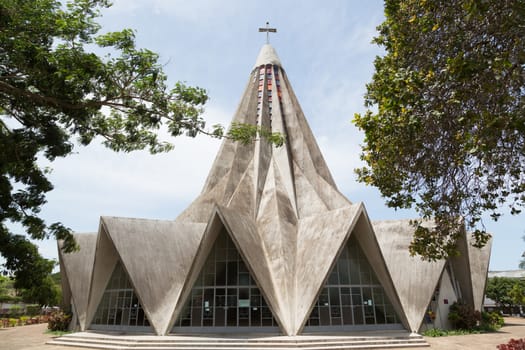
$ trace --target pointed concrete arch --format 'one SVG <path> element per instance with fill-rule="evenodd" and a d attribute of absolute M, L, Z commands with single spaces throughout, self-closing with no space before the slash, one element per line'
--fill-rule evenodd
<path fill-rule="evenodd" d="M 474 241 L 473 237 L 469 234 L 468 241 L 468 249 L 473 295 L 473 301 L 474 309 L 480 311 L 482 310 L 483 303 L 489 266 L 492 243 L 492 239 L 491 238 L 483 248 L 477 248 L 472 245 Z"/>
<path fill-rule="evenodd" d="M 201 238 L 205 228 L 205 224 L 139 219 L 111 217 L 102 217 L 102 223 L 118 252 L 122 263 L 129 277 L 149 321 L 157 334 L 162 335 L 166 334 L 174 308 L 178 300 L 187 275 L 189 271 Z"/>
<path fill-rule="evenodd" d="M 363 205 L 363 211 L 352 233 L 356 238 L 383 288 L 385 292 L 396 312 L 401 322 L 406 329 L 413 331 L 410 324 L 389 271 L 388 270 L 386 261 L 382 252 L 372 225 Z"/>
<path fill-rule="evenodd" d="M 218 207 L 217 212 L 226 228 L 226 229 L 237 248 L 272 311 L 275 318 L 279 324 L 282 332 L 287 335 L 291 335 L 290 331 L 288 305 L 280 298 L 279 289 L 284 286 L 278 284 L 271 268 L 270 257 L 260 236 L 253 220 L 246 216 L 240 215 L 234 210 L 224 207 Z"/>
<path fill-rule="evenodd" d="M 88 307 L 86 314 L 86 321 L 84 330 L 89 328 L 104 293 L 113 271 L 119 259 L 118 254 L 103 225 L 102 226 L 102 219 L 99 225 L 99 230 L 97 238 L 95 254 L 93 266 L 93 271 L 90 283 Z"/>
<path fill-rule="evenodd" d="M 375 233 L 393 282 L 398 293 L 401 303 L 406 315 L 411 331 L 416 332 L 419 330 L 424 319 L 427 307 L 431 300 L 440 280 L 446 262 L 442 260 L 432 262 L 424 261 L 420 258 L 416 256 L 411 256 L 409 252 L 409 246 L 412 239 L 413 228 L 409 220 L 393 220 L 391 221 L 380 221 L 372 222 Z M 432 225 L 428 221 L 427 225 Z"/>
<path fill-rule="evenodd" d="M 305 325 L 322 288 L 341 251 L 345 245 L 362 212 L 362 204 L 357 204 L 300 219 L 298 231 L 297 254 L 295 270 L 294 325 L 293 335 L 299 334 Z"/>
<path fill-rule="evenodd" d="M 450 262 L 452 283 L 456 287 L 458 294 L 458 299 L 474 307 L 474 298 L 471 269 L 469 258 L 469 244 L 467 238 L 467 234 L 463 229 L 461 234 L 457 241 L 456 245 L 459 255 L 450 258 L 449 261 Z"/>
<path fill-rule="evenodd" d="M 283 328 L 282 315 L 279 311 L 280 310 L 279 301 L 275 291 L 273 278 L 267 260 L 267 256 L 253 220 L 246 216 L 238 213 L 234 210 L 224 207 L 217 206 L 211 216 L 201 241 L 192 267 L 189 273 L 182 291 L 181 296 L 173 314 L 170 326 L 172 326 L 175 321 L 179 316 L 192 289 L 213 247 L 218 236 L 224 229 L 234 243 L 239 253 L 269 306 L 273 315 L 284 334 L 287 330 Z"/>
<path fill-rule="evenodd" d="M 90 287 L 90 283 L 92 275 L 95 255 L 95 250 L 97 239 L 97 233 L 91 233 L 87 234 L 75 234 L 74 236 L 80 250 L 66 254 L 62 250 L 63 242 L 59 240 L 58 245 L 59 258 L 62 273 L 68 286 L 65 295 L 69 291 L 73 304 L 81 331 L 86 330 L 86 317 L 88 305 Z"/>

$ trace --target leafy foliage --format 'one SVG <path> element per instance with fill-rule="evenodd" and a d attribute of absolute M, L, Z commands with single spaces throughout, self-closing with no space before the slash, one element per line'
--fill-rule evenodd
<path fill-rule="evenodd" d="M 495 221 L 501 216 L 500 207 L 508 203 L 511 214 L 518 214 L 525 203 L 525 97 L 525 0 L 484 1 L 478 0 L 427 1 L 413 0 L 385 0 L 386 21 L 378 28 L 379 34 L 374 41 L 386 50 L 386 55 L 375 59 L 375 72 L 372 82 L 367 85 L 366 106 L 379 108 L 355 116 L 354 123 L 366 133 L 361 157 L 367 165 L 356 171 L 360 181 L 377 187 L 386 199 L 389 206 L 396 208 L 415 208 L 424 219 L 434 219 L 436 228 L 428 229 L 421 227 L 419 221 L 413 222 L 416 229 L 410 252 L 431 260 L 443 258 L 457 253 L 456 240 L 462 233 L 461 222 L 473 233 L 476 247 L 484 246 L 490 237 L 483 227 L 481 216 L 487 211 Z"/>
<path fill-rule="evenodd" d="M 51 161 L 72 153 L 75 139 L 87 146 L 98 136 L 110 150 L 128 152 L 147 148 L 152 153 L 166 152 L 174 148 L 171 143 L 159 139 L 158 130 L 164 126 L 173 138 L 185 134 L 193 137 L 200 133 L 216 137 L 230 137 L 247 143 L 255 137 L 266 137 L 276 144 L 284 142 L 280 135 L 244 125 L 235 125 L 226 134 L 220 125 L 214 126 L 212 131 L 206 130 L 202 112 L 208 97 L 205 90 L 178 82 L 171 89 L 167 85 L 167 78 L 155 52 L 135 47 L 135 33 L 129 29 L 101 34 L 96 20 L 102 9 L 111 6 L 108 0 L 72 0 L 64 6 L 56 0 L 0 0 L 0 150 L 0 240 L 11 243 L 0 251 L 7 261 L 6 270 L 17 271 L 16 280 L 29 271 L 18 271 L 28 259 L 21 258 L 20 251 L 29 252 L 35 262 L 36 273 L 47 268 L 46 264 L 34 254 L 24 240 L 12 234 L 5 224 L 9 222 L 20 223 L 32 239 L 43 239 L 51 236 L 64 240 L 64 251 L 73 251 L 76 245 L 70 230 L 59 222 L 48 224 L 38 215 L 46 200 L 46 193 L 54 189 L 47 177 L 47 171 L 36 163 L 38 157 L 44 157 Z M 106 56 L 98 56 L 95 52 L 109 52 Z"/>
<path fill-rule="evenodd" d="M 436 328 L 433 328 L 426 330 L 422 333 L 424 336 L 433 337 L 455 336 L 460 335 L 462 335 L 479 334 L 483 332 L 476 328 L 467 330 L 463 329 L 447 330 Z"/>
<path fill-rule="evenodd" d="M 525 350 L 525 338 L 521 339 L 512 339 L 506 344 L 501 344 L 497 346 L 497 349 L 502 350 Z"/>
<path fill-rule="evenodd" d="M 451 305 L 449 310 L 448 319 L 452 324 L 455 329 L 462 329 L 466 330 L 475 329 L 481 320 L 481 313 L 473 308 L 473 307 L 461 301 L 457 301 Z"/>
<path fill-rule="evenodd" d="M 48 322 L 48 329 L 52 331 L 67 331 L 68 329 L 69 324 L 71 320 L 71 315 L 65 313 L 61 311 L 59 311 L 54 313 L 49 317 Z"/>
<path fill-rule="evenodd" d="M 503 277 L 496 277 L 488 279 L 486 289 L 486 296 L 491 299 L 495 301 L 497 304 L 505 306 L 510 306 L 514 304 L 510 293 L 514 286 L 518 284 L 522 290 L 525 290 L 525 282 L 516 279 Z"/>
<path fill-rule="evenodd" d="M 504 324 L 504 320 L 502 316 L 498 313 L 496 312 L 482 312 L 481 315 L 481 325 L 480 323 L 481 328 L 492 331 L 495 331 L 501 328 Z"/>
<path fill-rule="evenodd" d="M 524 283 L 520 283 L 516 281 L 509 292 L 508 291 L 508 295 L 514 305 L 525 305 L 525 287 Z"/>

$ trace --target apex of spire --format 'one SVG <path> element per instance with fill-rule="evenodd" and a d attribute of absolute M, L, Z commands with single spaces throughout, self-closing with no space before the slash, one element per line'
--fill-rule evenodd
<path fill-rule="evenodd" d="M 263 65 L 269 64 L 281 66 L 281 63 L 277 54 L 274 48 L 269 44 L 265 44 L 261 49 L 257 58 L 254 68 Z"/>

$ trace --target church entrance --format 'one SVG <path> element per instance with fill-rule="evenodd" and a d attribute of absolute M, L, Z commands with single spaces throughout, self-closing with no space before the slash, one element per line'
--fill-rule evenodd
<path fill-rule="evenodd" d="M 321 331 L 383 329 L 404 329 L 400 323 L 392 305 L 385 293 L 371 266 L 355 238 L 351 236 L 326 282 L 306 324 L 305 331 L 310 332 Z"/>
<path fill-rule="evenodd" d="M 185 332 L 255 332 L 259 331 L 279 333 L 279 329 L 270 309 L 233 242 L 224 229 L 219 235 L 195 284 L 180 316 L 171 330 L 176 333 Z"/>

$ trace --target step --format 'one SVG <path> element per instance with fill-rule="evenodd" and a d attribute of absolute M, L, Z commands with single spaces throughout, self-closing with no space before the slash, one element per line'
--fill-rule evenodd
<path fill-rule="evenodd" d="M 152 336 L 135 336 L 127 335 L 117 336 L 104 334 L 84 333 L 77 333 L 51 339 L 48 344 L 98 349 L 107 349 L 160 350 L 206 350 L 210 349 L 231 350 L 245 349 L 258 350 L 278 349 L 283 350 L 293 349 L 310 350 L 372 349 L 387 348 L 405 348 L 427 347 L 430 345 L 420 336 L 381 337 L 377 336 L 367 337 L 359 336 L 355 337 L 349 336 L 325 336 L 271 337 L 267 339 L 259 337 L 225 338 L 171 336 L 158 337 Z"/>

